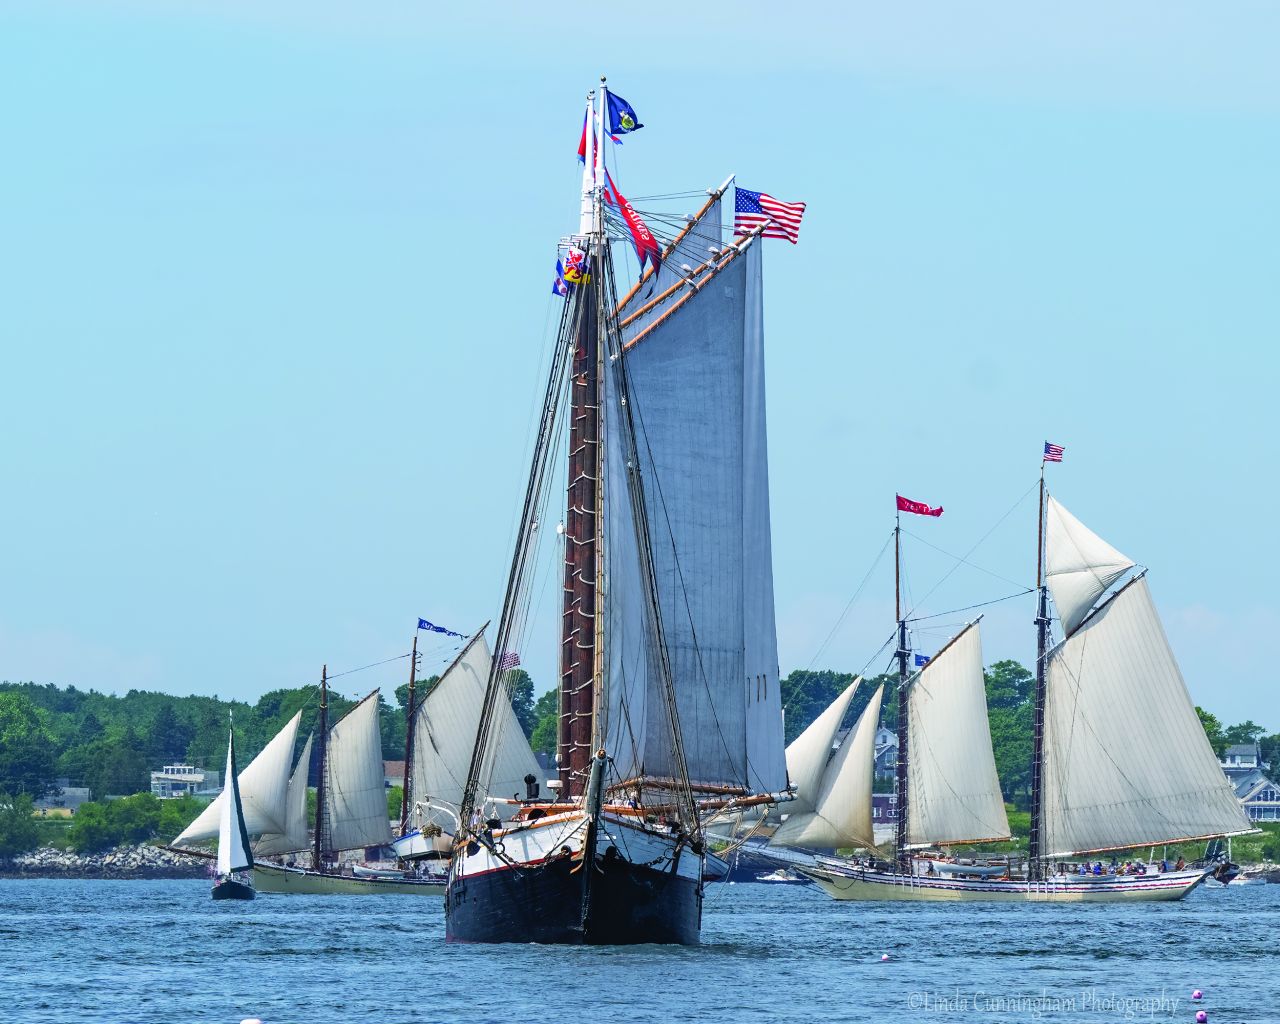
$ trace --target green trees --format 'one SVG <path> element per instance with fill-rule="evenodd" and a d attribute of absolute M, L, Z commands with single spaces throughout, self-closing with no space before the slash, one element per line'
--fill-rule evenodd
<path fill-rule="evenodd" d="M 506 681 L 513 710 L 527 738 L 531 736 L 537 723 L 535 716 L 534 683 L 528 673 L 523 668 L 517 668 L 507 672 Z"/>
<path fill-rule="evenodd" d="M 20 793 L 14 797 L 0 790 L 0 858 L 10 858 L 35 849 L 38 844 L 37 826 L 33 814 L 33 799 L 29 793 Z"/>
<path fill-rule="evenodd" d="M 535 724 L 530 732 L 530 744 L 535 753 L 555 755 L 558 739 L 559 707 L 558 690 L 552 689 L 541 695 L 533 705 L 531 716 Z"/>
<path fill-rule="evenodd" d="M 984 671 L 984 678 L 992 743 L 997 772 L 1005 800 L 1024 808 L 1029 801 L 1032 769 L 1034 710 L 1034 675 L 1016 660 L 1004 660 L 995 663 Z"/>
<path fill-rule="evenodd" d="M 0 793 L 27 794 L 34 799 L 42 796 L 51 789 L 55 778 L 54 743 L 49 714 L 22 693 L 0 692 Z"/>
<path fill-rule="evenodd" d="M 1215 754 L 1221 757 L 1225 752 L 1228 743 L 1219 720 L 1216 716 L 1206 711 L 1197 705 L 1195 709 L 1200 719 L 1206 735 Z"/>

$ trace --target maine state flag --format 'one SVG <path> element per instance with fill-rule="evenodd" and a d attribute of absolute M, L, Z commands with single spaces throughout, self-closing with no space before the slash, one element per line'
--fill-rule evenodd
<path fill-rule="evenodd" d="M 645 126 L 638 121 L 638 116 L 630 104 L 623 98 L 612 92 L 607 92 L 607 103 L 610 133 L 617 134 L 623 134 L 637 130 Z"/>

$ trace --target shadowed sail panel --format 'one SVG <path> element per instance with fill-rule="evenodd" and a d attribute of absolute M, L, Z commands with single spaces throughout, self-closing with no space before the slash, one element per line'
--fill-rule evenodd
<path fill-rule="evenodd" d="M 1050 495 L 1046 509 L 1046 580 L 1065 633 L 1069 635 L 1076 630 L 1100 596 L 1133 566 L 1133 562 L 1087 528 Z"/>
<path fill-rule="evenodd" d="M 287 853 L 304 851 L 311 847 L 307 811 L 308 774 L 310 765 L 313 736 L 309 735 L 289 780 L 287 800 L 287 830 L 284 834 L 272 833 L 263 834 L 254 851 L 257 856 L 272 856 Z"/>
<path fill-rule="evenodd" d="M 985 692 L 979 624 L 974 622 L 936 656 L 912 679 L 908 702 L 908 793 L 908 844 L 915 846 L 1008 838 L 1010 834 L 991 743 Z"/>
<path fill-rule="evenodd" d="M 1125 587 L 1047 657 L 1044 733 L 1043 820 L 1045 857 L 1212 836 L 1241 834 L 1251 828 L 1210 746 L 1167 641 L 1143 577 Z"/>

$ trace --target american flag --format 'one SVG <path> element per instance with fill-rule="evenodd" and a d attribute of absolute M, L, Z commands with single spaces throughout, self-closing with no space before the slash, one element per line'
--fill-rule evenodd
<path fill-rule="evenodd" d="M 1064 447 L 1046 441 L 1044 445 L 1044 451 L 1043 460 L 1046 462 L 1053 462 L 1060 463 L 1063 459 Z"/>
<path fill-rule="evenodd" d="M 515 652 L 505 652 L 500 656 L 499 667 L 500 671 L 505 671 L 516 668 L 520 665 L 520 655 Z"/>
<path fill-rule="evenodd" d="M 766 225 L 762 233 L 764 237 L 785 238 L 797 244 L 800 223 L 806 207 L 806 203 L 787 203 L 777 200 L 765 193 L 754 192 L 737 186 L 735 190 L 735 235 L 748 235 L 761 225 Z"/>

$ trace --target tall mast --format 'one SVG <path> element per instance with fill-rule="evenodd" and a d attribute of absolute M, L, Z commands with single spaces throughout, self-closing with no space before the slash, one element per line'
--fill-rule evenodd
<path fill-rule="evenodd" d="M 898 661 L 899 676 L 897 709 L 897 735 L 898 747 L 895 782 L 897 795 L 896 841 L 897 859 L 900 870 L 910 872 L 910 856 L 906 849 L 908 832 L 908 711 L 907 706 L 908 654 L 906 622 L 902 612 L 900 578 L 901 572 L 900 511 L 896 514 L 895 527 L 895 617 L 898 629 L 896 657 Z"/>
<path fill-rule="evenodd" d="M 318 722 L 319 754 L 319 770 L 317 784 L 317 805 L 315 823 L 313 859 L 313 868 L 318 871 L 322 870 L 323 856 L 326 851 L 324 842 L 326 829 L 325 814 L 327 760 L 327 664 L 322 667 L 321 693 Z"/>
<path fill-rule="evenodd" d="M 597 581 L 597 538 L 599 533 L 600 429 L 599 271 L 603 264 L 603 214 L 600 208 L 604 159 L 600 129 L 605 109 L 603 80 L 598 99 L 598 114 L 587 113 L 592 149 L 586 154 L 590 177 L 584 167 L 582 215 L 580 224 L 590 255 L 590 280 L 577 288 L 578 319 L 571 377 L 567 505 L 566 516 L 561 647 L 560 718 L 558 757 L 562 797 L 572 798 L 583 794 L 592 755 L 595 694 Z"/>
<path fill-rule="evenodd" d="M 1031 793 L 1031 815 L 1028 850 L 1028 878 L 1034 882 L 1042 878 L 1041 836 L 1043 808 L 1043 751 L 1045 704 L 1045 663 L 1048 623 L 1047 589 L 1045 585 L 1043 568 L 1044 554 L 1045 476 L 1045 463 L 1042 459 L 1039 493 L 1036 584 L 1037 592 L 1037 612 L 1035 620 L 1037 639 L 1035 690 L 1033 712 L 1033 739 Z"/>
<path fill-rule="evenodd" d="M 400 818 L 400 831 L 402 836 L 406 830 L 410 803 L 410 784 L 412 765 L 414 736 L 415 684 L 417 657 L 417 632 L 415 631 L 412 648 L 410 674 L 406 707 L 406 735 L 404 769 L 402 783 L 402 798 Z"/>

